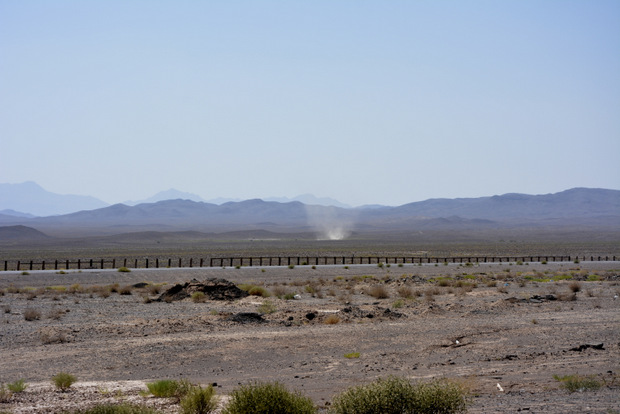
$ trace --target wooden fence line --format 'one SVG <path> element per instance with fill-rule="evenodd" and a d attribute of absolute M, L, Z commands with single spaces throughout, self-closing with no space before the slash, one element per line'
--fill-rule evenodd
<path fill-rule="evenodd" d="M 136 269 L 143 268 L 188 267 L 263 267 L 267 266 L 330 265 L 390 264 L 457 263 L 503 263 L 520 262 L 525 263 L 542 262 L 616 261 L 616 256 L 561 256 L 541 255 L 539 256 L 475 256 L 441 257 L 406 256 L 262 256 L 240 257 L 217 257 L 199 258 L 196 262 L 193 257 L 185 258 L 170 258 L 162 261 L 158 258 L 152 259 L 148 257 L 118 260 L 114 259 L 89 259 L 42 261 L 38 262 L 32 261 L 4 260 L 3 271 L 52 270 L 111 269 L 115 269 L 119 266 Z"/>

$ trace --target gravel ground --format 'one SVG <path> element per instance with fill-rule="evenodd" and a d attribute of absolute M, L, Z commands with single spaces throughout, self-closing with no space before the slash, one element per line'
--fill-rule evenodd
<path fill-rule="evenodd" d="M 221 269 L 146 269 L 123 273 L 97 270 L 59 274 L 54 272 L 0 273 L 0 309 L 0 382 L 5 383 L 24 378 L 31 385 L 7 403 L 0 403 L 0 410 L 16 413 L 55 413 L 107 400 L 133 400 L 157 406 L 165 412 L 176 412 L 177 406 L 169 401 L 141 396 L 145 381 L 168 378 L 185 378 L 200 384 L 216 383 L 217 392 L 223 396 L 240 384 L 256 380 L 279 381 L 310 396 L 324 410 L 333 396 L 346 388 L 392 374 L 419 380 L 445 376 L 465 382 L 474 395 L 469 412 L 598 413 L 620 412 L 618 386 L 620 382 L 620 299 L 613 298 L 620 293 L 620 262 L 515 265 L 508 264 L 396 266 L 339 266 Z M 235 283 L 258 284 L 277 294 L 299 294 L 301 299 L 251 296 L 233 301 L 194 301 L 156 302 L 155 285 L 162 289 L 192 279 L 223 278 Z M 607 385 L 597 391 L 568 393 L 552 376 L 574 374 L 594 375 Z M 54 392 L 48 379 L 62 370 L 76 375 L 79 381 L 69 393 Z M 239 323 L 230 319 L 237 313 L 262 311 L 264 322 Z M 145 288 L 131 288 L 131 294 L 105 293 L 107 285 L 118 284 L 118 289 L 141 282 L 150 283 Z M 541 282 L 529 281 L 525 278 L 550 278 L 555 276 L 557 281 Z M 603 350 L 591 346 L 577 352 L 578 346 L 603 343 Z M 31 321 L 24 320 L 28 310 L 40 316 Z M 358 359 L 344 356 L 359 351 Z"/>

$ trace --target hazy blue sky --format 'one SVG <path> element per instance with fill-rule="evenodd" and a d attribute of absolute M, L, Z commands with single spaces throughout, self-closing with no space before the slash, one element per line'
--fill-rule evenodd
<path fill-rule="evenodd" d="M 352 205 L 375 203 L 395 205 L 437 197 L 472 197 L 513 192 L 544 194 L 579 186 L 620 189 L 620 0 L 419 1 L 314 0 L 310 1 L 72 1 L 0 0 L 0 183 L 18 183 L 32 179 L 53 193 L 92 195 L 111 203 L 146 197 L 171 187 L 207 198 L 293 196 L 304 193 L 333 197 Z"/>

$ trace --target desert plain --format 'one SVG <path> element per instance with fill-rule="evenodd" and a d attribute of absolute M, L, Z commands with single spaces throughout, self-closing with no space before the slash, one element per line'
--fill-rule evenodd
<path fill-rule="evenodd" d="M 0 406 L 0 411 L 14 413 L 58 413 L 102 402 L 129 401 L 155 406 L 165 412 L 177 412 L 175 403 L 143 395 L 145 383 L 160 379 L 186 379 L 199 384 L 214 384 L 218 394 L 224 396 L 239 385 L 257 381 L 279 381 L 307 395 L 325 412 L 333 396 L 347 388 L 390 375 L 403 376 L 415 381 L 446 377 L 460 381 L 471 391 L 470 413 L 510 412 L 553 413 L 620 413 L 620 262 L 588 262 L 518 263 L 323 266 L 155 269 L 111 270 L 0 272 L 0 356 L 0 382 L 7 383 L 23 378 L 30 386 Z M 173 284 L 222 278 L 241 287 L 258 286 L 257 294 L 234 300 L 211 300 L 207 297 L 170 301 L 156 301 Z M 574 374 L 595 377 L 602 387 L 595 391 L 567 392 L 554 377 Z M 49 379 L 58 372 L 70 372 L 79 380 L 67 393 L 56 392 Z M 234 318 L 248 312 L 255 317 Z"/>

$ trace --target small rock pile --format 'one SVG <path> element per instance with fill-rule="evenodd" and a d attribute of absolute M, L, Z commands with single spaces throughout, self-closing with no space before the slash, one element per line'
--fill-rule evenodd
<path fill-rule="evenodd" d="M 247 297 L 248 293 L 240 289 L 234 284 L 228 280 L 215 278 L 210 278 L 201 282 L 195 279 L 183 284 L 177 284 L 173 286 L 159 296 L 155 301 L 166 301 L 166 302 L 183 300 L 190 297 L 194 292 L 203 292 L 208 300 L 233 300 Z"/>

